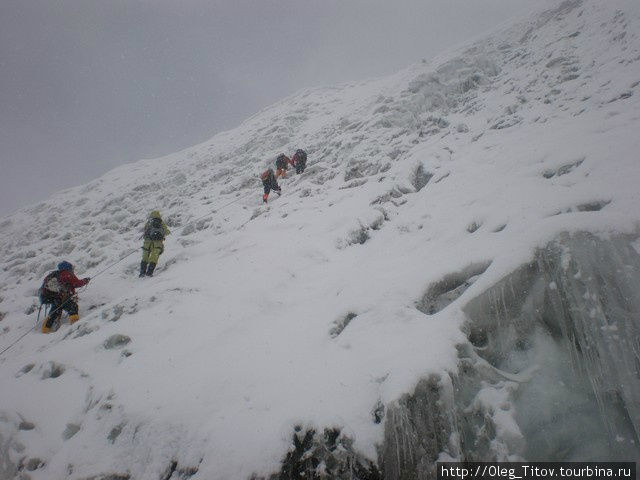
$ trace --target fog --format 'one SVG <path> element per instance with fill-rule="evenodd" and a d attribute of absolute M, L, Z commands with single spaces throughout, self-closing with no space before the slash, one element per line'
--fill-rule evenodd
<path fill-rule="evenodd" d="M 304 87 L 335 84 L 392 73 L 422 59 L 429 59 L 510 19 L 555 2 L 549 0 L 176 0 L 1 0 L 0 13 L 0 217 L 41 200 L 60 189 L 82 184 L 123 163 L 165 155 L 208 139 L 219 131 L 230 129 L 264 107 Z"/>

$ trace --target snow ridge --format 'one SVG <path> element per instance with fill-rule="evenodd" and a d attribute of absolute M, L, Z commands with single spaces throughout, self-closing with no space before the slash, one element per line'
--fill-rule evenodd
<path fill-rule="evenodd" d="M 80 295 L 81 321 L 50 335 L 31 334 L 0 358 L 0 478 L 64 479 L 240 479 L 277 472 L 290 445 L 293 428 L 339 428 L 360 454 L 374 461 L 385 436 L 385 411 L 431 376 L 458 370 L 458 345 L 470 345 L 462 327 L 468 319 L 464 306 L 534 256 L 535 251 L 564 232 L 588 231 L 601 235 L 638 234 L 638 209 L 640 94 L 640 7 L 631 0 L 571 0 L 429 64 L 416 64 L 393 76 L 338 87 L 305 90 L 253 116 L 237 128 L 177 154 L 123 166 L 86 185 L 58 193 L 49 200 L 6 217 L 0 223 L 0 350 L 33 327 L 37 305 L 34 296 L 42 277 L 62 259 L 73 261 L 80 276 L 92 275 L 137 249 L 145 216 L 157 207 L 172 228 L 155 278 L 137 279 L 138 256 L 134 255 L 94 279 Z M 307 171 L 282 180 L 283 196 L 262 207 L 259 174 L 280 152 L 291 153 L 302 146 L 309 154 Z M 520 438 L 512 415 L 503 413 L 502 426 L 505 437 Z M 506 389 L 476 400 L 491 404 L 510 392 Z"/>

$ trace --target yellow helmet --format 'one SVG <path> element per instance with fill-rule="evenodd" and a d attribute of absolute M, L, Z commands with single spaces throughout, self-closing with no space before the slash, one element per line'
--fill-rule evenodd
<path fill-rule="evenodd" d="M 157 210 L 151 211 L 150 218 L 161 218 L 161 215 L 159 211 Z"/>

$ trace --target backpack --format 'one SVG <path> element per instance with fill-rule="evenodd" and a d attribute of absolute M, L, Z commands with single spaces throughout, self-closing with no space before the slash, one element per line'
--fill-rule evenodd
<path fill-rule="evenodd" d="M 147 238 L 154 241 L 164 240 L 164 231 L 162 219 L 158 218 L 152 218 L 148 227 L 147 232 Z"/>
<path fill-rule="evenodd" d="M 304 150 L 300 149 L 299 148 L 296 152 L 296 154 L 298 161 L 299 162 L 303 165 L 305 165 L 306 164 L 307 156 L 306 152 Z"/>
<path fill-rule="evenodd" d="M 284 154 L 280 154 L 276 159 L 276 167 L 279 169 L 286 169 L 287 167 L 287 158 Z"/>
<path fill-rule="evenodd" d="M 66 288 L 64 286 L 59 280 L 60 270 L 55 271 L 51 272 L 44 278 L 42 285 L 39 290 L 39 296 L 41 303 L 51 303 L 52 298 L 60 296 L 66 292 Z"/>

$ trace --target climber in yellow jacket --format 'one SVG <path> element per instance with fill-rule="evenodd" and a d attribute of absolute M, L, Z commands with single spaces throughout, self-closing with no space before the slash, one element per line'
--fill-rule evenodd
<path fill-rule="evenodd" d="M 164 250 L 164 240 L 166 236 L 170 234 L 170 230 L 162 219 L 160 212 L 155 209 L 150 215 L 148 220 L 145 225 L 144 232 L 143 256 L 140 267 L 140 277 L 147 276 L 152 276 L 160 256 Z"/>

